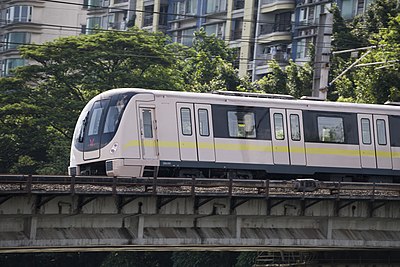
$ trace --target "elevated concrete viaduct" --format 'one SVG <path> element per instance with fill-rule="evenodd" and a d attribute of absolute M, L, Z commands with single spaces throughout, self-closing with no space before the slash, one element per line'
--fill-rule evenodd
<path fill-rule="evenodd" d="M 119 180 L 111 179 L 109 184 L 98 185 L 90 182 L 78 183 L 69 180 L 63 184 L 50 184 L 46 181 L 33 183 L 31 177 L 29 182 L 2 184 L 0 196 L 0 252 L 9 252 L 26 249 L 67 251 L 76 249 L 105 250 L 121 249 L 132 250 L 193 250 L 263 250 L 267 249 L 288 250 L 368 249 L 400 249 L 400 206 L 399 187 L 390 185 L 356 185 L 348 185 L 340 184 L 333 187 L 323 186 L 312 192 L 293 191 L 288 181 L 275 184 L 259 180 L 257 186 L 251 187 L 247 181 L 243 187 L 237 182 L 232 181 L 206 186 L 195 180 L 183 185 L 160 179 L 156 181 L 147 180 L 133 185 L 120 184 Z"/>

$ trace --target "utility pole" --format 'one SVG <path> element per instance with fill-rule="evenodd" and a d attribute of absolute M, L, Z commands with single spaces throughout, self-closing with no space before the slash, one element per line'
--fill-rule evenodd
<path fill-rule="evenodd" d="M 331 41 L 332 32 L 333 24 L 333 13 L 325 13 L 320 15 L 319 20 L 319 24 L 317 36 L 316 41 L 315 52 L 314 67 L 313 84 L 312 97 L 321 99 L 326 100 L 327 96 L 328 84 L 328 80 L 330 65 Z"/>

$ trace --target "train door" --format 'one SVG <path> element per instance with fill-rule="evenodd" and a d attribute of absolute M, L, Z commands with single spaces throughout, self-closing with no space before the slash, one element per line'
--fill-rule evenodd
<path fill-rule="evenodd" d="M 194 108 L 194 104 L 182 103 L 177 103 L 178 130 L 179 147 L 180 155 L 181 160 L 186 161 L 197 161 L 198 159 L 197 149 L 196 134 L 195 125 Z"/>
<path fill-rule="evenodd" d="M 304 136 L 302 112 L 301 110 L 287 110 L 288 134 L 289 151 L 290 159 L 290 163 L 293 165 L 306 165 L 305 147 L 304 142 Z"/>
<path fill-rule="evenodd" d="M 143 107 L 139 106 L 140 128 L 141 147 L 142 159 L 158 159 L 158 147 L 157 143 L 156 130 L 155 109 L 151 107 Z"/>
<path fill-rule="evenodd" d="M 390 143 L 390 139 L 388 121 L 388 115 L 373 115 L 374 124 L 374 128 L 376 148 L 376 152 L 377 168 L 392 169 L 392 163 Z"/>
<path fill-rule="evenodd" d="M 375 136 L 373 129 L 373 116 L 369 114 L 358 114 L 358 124 L 359 142 L 360 146 L 361 168 L 376 168 L 376 162 L 377 164 L 375 149 L 375 140 L 374 136 Z"/>
<path fill-rule="evenodd" d="M 214 139 L 213 134 L 213 126 L 211 112 L 211 105 L 199 104 L 195 104 L 195 108 L 196 132 L 197 143 L 198 155 L 198 161 L 215 161 Z"/>
<path fill-rule="evenodd" d="M 288 141 L 286 127 L 286 113 L 284 109 L 270 109 L 271 118 L 272 138 L 272 144 L 273 158 L 274 164 L 289 164 Z"/>

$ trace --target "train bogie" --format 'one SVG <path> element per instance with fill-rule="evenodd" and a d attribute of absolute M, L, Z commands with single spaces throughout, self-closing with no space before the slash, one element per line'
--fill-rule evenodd
<path fill-rule="evenodd" d="M 387 181 L 400 174 L 400 110 L 393 106 L 319 102 L 298 100 L 257 97 L 246 97 L 215 94 L 201 94 L 181 92 L 157 91 L 141 89 L 115 89 L 99 95 L 89 102 L 78 119 L 71 150 L 71 161 L 69 170 L 71 175 L 152 176 L 198 177 L 256 179 L 271 178 L 297 178 L 378 180 Z"/>

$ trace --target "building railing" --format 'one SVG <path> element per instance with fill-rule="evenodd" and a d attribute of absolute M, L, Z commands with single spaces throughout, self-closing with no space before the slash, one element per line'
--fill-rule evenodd
<path fill-rule="evenodd" d="M 294 2 L 293 0 L 262 0 L 261 4 L 264 5 L 268 5 L 276 3 L 286 3 L 291 2 L 295 3 Z"/>
<path fill-rule="evenodd" d="M 267 65 L 269 61 L 274 60 L 278 62 L 279 63 L 287 63 L 289 59 L 290 55 L 287 53 L 278 51 L 278 52 L 266 54 L 261 54 L 257 55 L 256 60 L 256 66 L 258 66 Z"/>
<path fill-rule="evenodd" d="M 260 35 L 268 34 L 276 32 L 290 32 L 291 30 L 291 24 L 289 23 L 284 23 L 280 24 L 261 24 L 260 27 Z"/>

